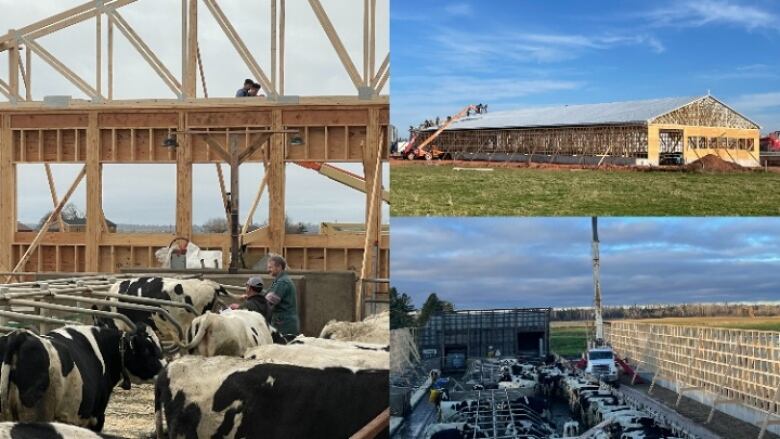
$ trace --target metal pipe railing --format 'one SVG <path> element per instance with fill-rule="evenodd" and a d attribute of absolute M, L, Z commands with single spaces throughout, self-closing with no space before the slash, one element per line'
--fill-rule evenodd
<path fill-rule="evenodd" d="M 0 317 L 11 318 L 24 321 L 32 321 L 46 323 L 54 323 L 66 325 L 71 325 L 78 322 L 75 322 L 51 317 L 47 317 L 34 314 L 27 314 L 19 312 L 4 310 L 0 310 Z M 20 329 L 18 328 L 13 328 L 13 330 Z M 8 326 L 2 325 L 6 328 Z"/>
<path fill-rule="evenodd" d="M 142 304 L 147 304 L 168 306 L 186 309 L 196 315 L 196 316 L 201 314 L 192 305 L 182 302 L 177 302 L 169 300 L 140 297 L 97 291 L 91 291 L 89 295 L 121 299 L 121 301 L 132 302 Z M 116 301 L 103 301 L 108 304 L 112 304 Z M 59 290 L 55 292 L 59 294 Z"/>
<path fill-rule="evenodd" d="M 120 313 L 107 311 L 87 309 L 76 307 L 72 307 L 53 303 L 19 299 L 8 299 L 9 305 L 16 305 L 60 311 L 104 317 L 109 318 L 118 319 L 125 323 L 129 327 L 132 332 L 136 332 L 137 327 L 128 317 Z M 28 316 L 28 314 L 18 313 L 11 311 L 0 311 L 0 317 L 5 313 L 12 313 L 16 315 Z M 73 322 L 57 319 L 55 319 L 60 321 L 49 321 L 53 323 L 73 324 Z M 50 318 L 48 317 L 34 316 L 38 318 Z"/>
<path fill-rule="evenodd" d="M 161 314 L 167 319 L 169 319 L 171 324 L 175 327 L 180 338 L 182 341 L 184 338 L 184 332 L 179 322 L 166 310 L 158 306 L 143 305 L 139 304 L 113 301 L 108 301 L 100 299 L 78 296 L 62 295 L 54 292 L 53 298 L 59 300 L 66 300 L 91 304 L 108 306 L 125 309 L 130 309 L 153 312 Z M 96 310 L 88 310 L 92 312 Z"/>

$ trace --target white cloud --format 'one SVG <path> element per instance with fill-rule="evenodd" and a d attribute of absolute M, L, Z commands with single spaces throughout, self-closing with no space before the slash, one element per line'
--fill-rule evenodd
<path fill-rule="evenodd" d="M 725 24 L 737 26 L 750 30 L 760 28 L 772 28 L 771 23 L 777 23 L 778 19 L 776 15 L 752 5 L 742 4 L 726 0 L 690 0 L 682 2 L 674 2 L 668 7 L 654 10 L 646 15 L 653 26 L 698 27 L 710 24 Z"/>
<path fill-rule="evenodd" d="M 470 4 L 466 3 L 455 3 L 457 4 L 452 4 L 445 7 L 445 11 L 450 15 L 455 16 L 467 16 L 472 14 L 472 8 Z"/>

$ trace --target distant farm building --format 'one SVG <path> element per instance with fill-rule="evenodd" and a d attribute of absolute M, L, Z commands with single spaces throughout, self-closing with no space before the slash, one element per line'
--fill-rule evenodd
<path fill-rule="evenodd" d="M 600 162 L 631 165 L 652 165 L 689 163 L 709 154 L 746 166 L 759 166 L 759 125 L 714 97 L 707 95 L 698 97 L 675 97 L 649 100 L 537 108 L 474 114 L 454 122 L 433 142 L 433 146 L 443 151 L 453 159 L 494 160 L 508 160 L 584 164 Z M 420 142 L 435 132 L 437 127 L 431 127 L 418 132 Z"/>

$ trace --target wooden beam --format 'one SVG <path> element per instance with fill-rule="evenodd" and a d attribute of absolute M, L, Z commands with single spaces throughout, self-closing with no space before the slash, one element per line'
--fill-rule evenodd
<path fill-rule="evenodd" d="M 9 92 L 12 97 L 12 102 L 20 98 L 19 87 L 19 72 L 18 41 L 14 39 L 11 43 L 12 47 L 8 50 L 9 62 Z M 29 45 L 26 49 L 29 50 Z M 9 31 L 11 34 L 13 31 Z"/>
<path fill-rule="evenodd" d="M 389 428 L 390 416 L 390 408 L 387 408 L 369 423 L 362 428 L 350 437 L 350 439 L 373 439 L 379 436 Z"/>
<path fill-rule="evenodd" d="M 107 71 L 108 93 L 108 100 L 113 100 L 114 84 L 113 68 L 114 50 L 114 25 L 111 19 L 108 20 L 107 45 Z"/>
<path fill-rule="evenodd" d="M 253 135 L 246 149 L 239 154 L 238 161 L 240 165 L 242 163 L 256 151 L 269 141 L 273 133 L 258 133 Z"/>
<path fill-rule="evenodd" d="M 39 21 L 19 29 L 18 33 L 25 38 L 30 39 L 36 39 L 50 34 L 57 31 L 82 22 L 96 16 L 100 11 L 96 6 L 95 0 L 91 0 L 79 6 Z M 123 7 L 129 4 L 133 3 L 138 0 L 106 0 L 103 7 L 107 9 L 114 9 Z M 9 46 L 9 42 L 15 38 L 13 33 L 10 33 L 0 37 L 0 50 L 4 50 Z"/>
<path fill-rule="evenodd" d="M 112 11 L 109 15 L 110 20 L 114 21 L 117 28 L 124 34 L 127 39 L 171 90 L 178 96 L 182 93 L 182 87 L 180 83 L 153 51 L 135 31 L 129 23 L 120 15 L 118 11 Z"/>
<path fill-rule="evenodd" d="M 269 229 L 270 243 L 269 250 L 274 253 L 283 254 L 285 238 L 285 189 L 286 179 L 284 134 L 277 133 L 272 136 L 268 153 L 268 158 L 269 214 Z M 272 113 L 272 131 L 279 131 L 283 130 L 282 119 L 282 110 L 276 108 Z"/>
<path fill-rule="evenodd" d="M 186 135 L 183 142 L 176 151 L 176 235 L 190 239 L 192 235 L 192 204 L 193 200 L 192 191 L 192 174 L 193 170 L 192 161 L 192 135 Z M 178 130 L 181 131 L 185 130 L 187 126 L 187 116 L 185 112 L 180 112 Z"/>
<path fill-rule="evenodd" d="M 231 156 L 213 135 L 209 134 L 205 134 L 203 137 L 207 144 L 211 147 L 212 151 L 216 152 L 225 162 L 229 164 L 232 160 Z"/>
<path fill-rule="evenodd" d="M 99 97 L 99 93 L 83 79 L 37 43 L 26 38 L 25 42 L 29 51 L 30 48 L 44 61 L 56 70 L 66 79 L 75 85 L 93 99 Z"/>
<path fill-rule="evenodd" d="M 362 321 L 364 310 L 363 303 L 366 293 L 365 285 L 363 280 L 369 278 L 377 278 L 378 274 L 376 268 L 379 256 L 379 244 L 381 233 L 381 200 L 380 196 L 381 182 L 381 156 L 383 137 L 381 133 L 377 133 L 379 137 L 379 142 L 366 145 L 366 153 L 371 153 L 371 146 L 376 145 L 377 152 L 374 159 L 373 168 L 370 172 L 366 166 L 366 183 L 370 182 L 367 175 L 372 174 L 371 185 L 372 190 L 368 194 L 366 220 L 366 231 L 360 277 L 356 292 L 356 318 Z M 376 136 L 372 134 L 368 139 L 373 140 Z M 372 131 L 371 122 L 368 131 Z"/>
<path fill-rule="evenodd" d="M 368 86 L 369 76 L 369 66 L 370 50 L 369 46 L 370 24 L 370 0 L 364 0 L 363 15 L 363 86 Z"/>
<path fill-rule="evenodd" d="M 279 21 L 280 19 L 279 38 L 279 80 L 278 93 L 283 96 L 285 92 L 285 37 L 286 13 L 286 6 L 285 4 L 286 0 L 280 0 L 280 14 Z"/>
<path fill-rule="evenodd" d="M 271 71 L 271 84 L 273 89 L 277 89 L 277 62 L 278 58 L 277 45 L 277 0 L 271 0 Z"/>
<path fill-rule="evenodd" d="M 95 87 L 98 95 L 102 95 L 102 15 L 99 10 L 96 16 L 96 69 L 95 73 L 96 77 L 96 85 Z"/>
<path fill-rule="evenodd" d="M 198 4 L 197 0 L 189 0 L 188 11 L 187 30 L 188 28 L 187 41 L 186 71 L 183 88 L 185 98 L 193 99 L 197 97 L 196 74 L 196 65 L 198 37 Z"/>
<path fill-rule="evenodd" d="M 39 231 L 21 258 L 11 272 L 15 273 L 21 270 L 27 262 L 32 254 L 38 247 L 43 237 L 46 233 L 53 219 L 58 215 L 73 193 L 78 185 L 86 174 L 86 165 L 84 165 L 66 193 L 44 223 Z M 8 283 L 13 276 L 9 276 L 6 281 Z"/>
<path fill-rule="evenodd" d="M 11 249 L 16 228 L 16 219 L 14 211 L 16 191 L 9 189 L 15 187 L 16 181 L 16 168 L 13 163 L 12 150 L 12 134 L 10 121 L 11 115 L 7 113 L 0 115 L 0 187 L 5 189 L 0 191 L 0 271 L 10 271 L 12 267 L 12 260 Z"/>
<path fill-rule="evenodd" d="M 52 196 L 53 207 L 56 207 L 58 205 L 58 201 L 53 177 L 49 163 L 44 163 L 44 166 L 50 190 L 51 198 Z M 57 217 L 59 227 L 59 231 L 65 231 L 64 222 L 61 213 Z"/>
<path fill-rule="evenodd" d="M 370 36 L 369 47 L 370 51 L 369 56 L 369 70 L 365 80 L 367 85 L 368 85 L 369 78 L 373 78 L 374 74 L 376 58 L 375 56 L 376 52 L 376 0 L 370 0 L 371 7 L 370 10 Z"/>
<path fill-rule="evenodd" d="M 87 272 L 99 272 L 99 248 L 102 232 L 102 166 L 100 162 L 100 137 L 97 112 L 90 112 L 88 118 L 88 126 L 86 136 L 86 183 L 87 187 L 86 196 L 86 245 L 85 264 Z"/>
<path fill-rule="evenodd" d="M 245 44 L 229 20 L 221 9 L 217 4 L 215 0 L 204 0 L 204 2 L 238 53 L 257 80 L 268 93 L 270 97 L 277 94 L 275 89 L 268 77 L 247 48 Z"/>
<path fill-rule="evenodd" d="M 242 228 L 241 235 L 244 236 L 247 234 L 248 227 L 253 221 L 253 216 L 258 206 L 267 185 L 268 179 L 268 169 L 267 164 L 264 168 L 264 174 L 255 196 L 253 201 L 248 212 Z"/>
<path fill-rule="evenodd" d="M 371 82 L 371 87 L 374 88 L 378 92 L 377 86 L 379 82 L 382 78 L 389 67 L 390 53 L 388 52 L 382 63 L 376 73 Z"/>
<path fill-rule="evenodd" d="M 20 62 L 20 67 L 22 71 L 25 87 L 25 100 L 32 101 L 31 76 L 31 72 L 32 54 L 30 50 L 25 50 L 25 62 L 23 63 Z"/>
<path fill-rule="evenodd" d="M 337 53 L 342 63 L 356 88 L 360 88 L 363 82 L 356 68 L 331 22 L 327 14 L 319 1 L 320 0 L 308 0 L 311 6 L 326 34 Z"/>

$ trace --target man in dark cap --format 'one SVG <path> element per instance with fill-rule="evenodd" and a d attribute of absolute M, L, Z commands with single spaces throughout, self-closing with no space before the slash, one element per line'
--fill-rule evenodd
<path fill-rule="evenodd" d="M 236 97 L 246 97 L 250 96 L 249 91 L 250 93 L 250 89 L 254 86 L 255 83 L 254 80 L 250 79 L 245 79 L 243 87 L 236 92 Z"/>

